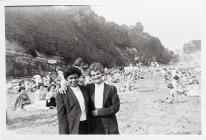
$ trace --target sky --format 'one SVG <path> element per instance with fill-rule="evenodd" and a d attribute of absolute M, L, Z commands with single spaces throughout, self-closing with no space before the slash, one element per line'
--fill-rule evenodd
<path fill-rule="evenodd" d="M 201 0 L 138 0 L 132 1 L 134 0 L 129 0 L 129 2 L 116 3 L 112 2 L 108 3 L 93 5 L 91 6 L 97 15 L 102 16 L 108 21 L 112 21 L 120 25 L 123 24 L 130 26 L 130 25 L 134 25 L 138 22 L 142 23 L 144 27 L 144 31 L 150 34 L 159 38 L 164 47 L 168 48 L 171 50 L 183 49 L 182 48 L 183 45 L 191 40 L 200 40 L 201 38 L 200 26 L 201 16 Z"/>
<path fill-rule="evenodd" d="M 69 5 L 73 3 L 75 5 L 90 5 L 97 15 L 102 16 L 108 21 L 114 22 L 120 25 L 125 24 L 129 26 L 134 25 L 138 22 L 141 22 L 144 27 L 144 31 L 151 35 L 159 38 L 164 47 L 168 48 L 171 50 L 182 49 L 184 43 L 187 43 L 192 40 L 201 40 L 201 32 L 200 28 L 202 20 L 201 14 L 202 10 L 202 5 L 206 4 L 206 0 L 67 0 L 67 2 L 64 0 L 58 0 L 56 3 L 57 5 L 61 4 Z M 34 1 L 40 1 L 38 0 L 33 0 L 34 5 L 38 3 Z M 31 5 L 26 2 L 21 2 L 26 5 Z M 55 6 L 55 0 L 54 0 L 52 2 Z M 16 0 L 12 0 L 12 3 L 14 3 Z M 22 1 L 24 0 L 17 0 Z"/>

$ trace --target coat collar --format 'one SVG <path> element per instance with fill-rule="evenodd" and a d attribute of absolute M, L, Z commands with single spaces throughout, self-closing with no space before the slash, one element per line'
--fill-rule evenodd
<path fill-rule="evenodd" d="M 104 106 L 108 98 L 109 94 L 109 90 L 108 85 L 104 83 L 104 87 L 103 96 L 103 106 Z"/>
<path fill-rule="evenodd" d="M 75 102 L 78 102 L 79 105 L 79 103 L 77 97 L 75 95 L 72 89 L 68 86 L 67 89 L 66 95 L 68 98 L 76 100 Z M 85 94 L 87 94 L 84 92 L 86 92 L 80 85 L 79 87 L 82 93 L 84 100 L 85 104 L 85 108 L 88 101 Z M 79 106 L 80 108 L 80 105 Z"/>

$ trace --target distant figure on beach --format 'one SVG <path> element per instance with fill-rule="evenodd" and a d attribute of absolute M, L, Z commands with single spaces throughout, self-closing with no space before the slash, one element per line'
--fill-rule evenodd
<path fill-rule="evenodd" d="M 177 93 L 180 80 L 180 77 L 177 75 L 176 75 L 172 78 L 172 82 L 168 84 L 168 88 L 170 88 L 170 93 L 169 97 L 166 98 L 166 101 L 169 103 L 173 103 L 175 99 L 175 96 Z"/>
<path fill-rule="evenodd" d="M 34 81 L 36 85 L 37 88 L 41 82 L 42 84 L 43 82 L 43 81 L 40 75 L 34 75 L 32 79 L 32 81 Z"/>
<path fill-rule="evenodd" d="M 43 76 L 43 79 L 44 87 L 49 87 L 49 86 L 53 81 L 54 83 L 54 81 L 51 76 L 51 73 L 49 71 L 44 78 Z"/>
<path fill-rule="evenodd" d="M 163 71 L 163 75 L 165 80 L 165 84 L 168 84 L 168 82 L 170 79 L 170 74 L 167 68 L 164 68 Z"/>
<path fill-rule="evenodd" d="M 83 64 L 83 59 L 80 57 L 78 57 L 73 64 L 73 66 L 78 68 L 81 72 L 83 75 L 84 73 L 83 66 L 84 62 Z"/>
<path fill-rule="evenodd" d="M 38 86 L 38 88 L 36 92 L 34 93 L 35 97 L 35 104 L 37 104 L 43 100 L 45 100 L 46 94 L 45 87 L 44 89 L 44 84 L 42 83 L 41 82 Z"/>
<path fill-rule="evenodd" d="M 26 106 L 25 109 L 32 110 L 45 110 L 50 108 L 46 107 L 46 98 L 47 92 L 45 88 L 43 83 L 39 83 L 39 84 L 36 91 L 35 90 L 34 97 L 34 103 L 31 104 Z"/>

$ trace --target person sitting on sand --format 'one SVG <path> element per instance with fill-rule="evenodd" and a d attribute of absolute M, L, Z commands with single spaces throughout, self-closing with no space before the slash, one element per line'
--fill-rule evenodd
<path fill-rule="evenodd" d="M 55 88 L 56 90 L 56 85 L 53 84 L 48 87 L 48 92 L 46 96 L 46 106 L 52 109 L 56 107 L 56 98 L 55 100 L 56 96 L 56 93 Z"/>
<path fill-rule="evenodd" d="M 34 95 L 35 95 L 35 104 L 38 104 L 40 101 L 45 100 L 46 94 L 44 87 L 44 85 L 45 84 L 41 83 L 38 85 L 38 88 Z"/>
<path fill-rule="evenodd" d="M 23 80 L 22 79 L 19 83 L 19 88 L 22 87 L 26 86 L 25 85 L 25 81 Z"/>
<path fill-rule="evenodd" d="M 34 90 L 32 89 L 36 87 L 35 86 L 31 80 L 29 79 L 25 81 L 23 80 L 22 79 L 19 83 L 19 88 L 22 87 L 24 87 L 27 93 Z"/>
<path fill-rule="evenodd" d="M 24 109 L 24 106 L 28 104 L 31 104 L 31 99 L 30 98 L 26 92 L 25 87 L 23 87 L 21 86 L 18 90 L 19 94 L 16 99 L 13 110 L 15 110 L 17 106 L 17 105 L 21 108 L 19 109 Z"/>
<path fill-rule="evenodd" d="M 46 106 L 46 91 L 44 87 L 44 84 L 43 83 L 39 83 L 38 87 L 36 88 L 39 88 L 35 91 L 34 96 L 34 103 L 30 105 L 28 105 L 24 108 L 26 109 L 31 110 L 40 110 L 38 109 L 42 110 L 46 110 L 49 108 L 47 107 Z"/>
<path fill-rule="evenodd" d="M 51 78 L 51 73 L 49 71 L 43 79 L 44 85 L 45 87 L 49 87 L 49 86 L 53 81 L 52 76 Z"/>
<path fill-rule="evenodd" d="M 34 81 L 36 85 L 37 88 L 41 82 L 42 84 L 43 82 L 43 81 L 40 75 L 34 75 L 32 79 L 32 81 Z"/>

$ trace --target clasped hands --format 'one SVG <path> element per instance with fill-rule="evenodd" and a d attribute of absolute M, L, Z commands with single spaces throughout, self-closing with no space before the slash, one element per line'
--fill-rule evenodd
<path fill-rule="evenodd" d="M 96 109 L 91 112 L 92 114 L 92 116 L 98 116 L 98 109 Z"/>

